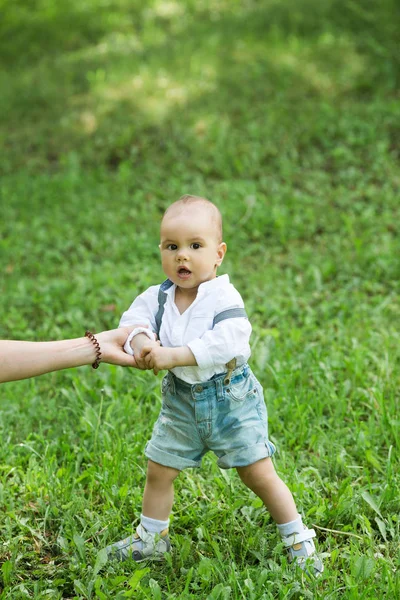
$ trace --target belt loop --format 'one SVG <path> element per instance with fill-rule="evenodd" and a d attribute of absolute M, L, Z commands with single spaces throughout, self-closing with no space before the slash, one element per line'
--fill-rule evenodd
<path fill-rule="evenodd" d="M 215 378 L 216 395 L 217 401 L 221 401 L 224 399 L 223 388 L 223 382 L 222 378 L 217 378 L 216 380 Z"/>

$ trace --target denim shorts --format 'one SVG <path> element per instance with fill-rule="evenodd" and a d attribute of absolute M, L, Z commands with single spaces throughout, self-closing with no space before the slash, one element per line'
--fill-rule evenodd
<path fill-rule="evenodd" d="M 205 382 L 192 385 L 177 378 L 170 371 L 164 378 L 162 384 L 162 409 L 153 430 L 151 439 L 146 446 L 145 455 L 154 462 L 180 470 L 190 467 L 199 467 L 203 456 L 211 449 L 218 457 L 218 466 L 224 469 L 247 466 L 274 454 L 276 448 L 268 439 L 268 429 L 267 414 L 262 388 L 248 365 L 246 364 L 234 370 L 229 383 L 223 383 L 227 374 L 220 374 Z"/>

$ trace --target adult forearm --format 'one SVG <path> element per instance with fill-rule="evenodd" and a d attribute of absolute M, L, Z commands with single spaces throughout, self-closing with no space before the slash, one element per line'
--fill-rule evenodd
<path fill-rule="evenodd" d="M 95 361 L 96 355 L 93 343 L 86 337 L 68 340 L 46 342 L 0 341 L 0 383 L 22 379 L 43 374 L 52 371 L 89 364 Z"/>

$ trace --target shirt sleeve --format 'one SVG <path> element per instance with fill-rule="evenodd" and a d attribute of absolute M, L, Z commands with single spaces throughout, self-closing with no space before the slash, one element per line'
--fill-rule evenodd
<path fill-rule="evenodd" d="M 231 359 L 236 358 L 239 365 L 247 361 L 251 353 L 249 342 L 252 329 L 249 319 L 242 317 L 235 318 L 229 318 L 216 324 L 212 330 L 208 330 L 201 336 L 192 340 L 187 344 L 194 355 L 199 368 L 204 369 L 212 368 L 230 361 Z M 216 314 L 225 310 L 236 308 L 243 308 L 244 306 L 241 296 L 232 286 L 235 293 L 231 291 L 229 296 L 222 295 L 218 302 L 216 310 Z"/>
<path fill-rule="evenodd" d="M 158 310 L 158 297 L 159 285 L 148 288 L 134 300 L 128 310 L 124 312 L 120 320 L 119 325 L 120 327 L 134 325 L 140 325 L 147 326 L 154 332 L 156 328 L 155 317 Z"/>

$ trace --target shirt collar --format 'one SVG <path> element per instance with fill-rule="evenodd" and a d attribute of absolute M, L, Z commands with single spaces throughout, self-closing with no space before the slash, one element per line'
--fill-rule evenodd
<path fill-rule="evenodd" d="M 223 288 L 229 285 L 229 275 L 225 274 L 213 279 L 202 283 L 198 289 L 198 295 L 205 295 L 214 291 L 215 290 Z"/>
<path fill-rule="evenodd" d="M 216 289 L 220 289 L 227 286 L 230 282 L 228 274 L 224 274 L 208 281 L 204 282 L 199 286 L 198 291 L 198 296 L 207 294 L 211 292 Z M 176 285 L 174 284 L 164 291 L 168 295 L 175 294 Z"/>

